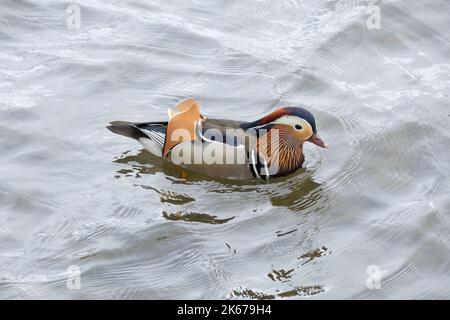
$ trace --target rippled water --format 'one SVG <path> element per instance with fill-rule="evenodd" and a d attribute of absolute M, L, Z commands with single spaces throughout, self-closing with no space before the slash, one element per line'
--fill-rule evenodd
<path fill-rule="evenodd" d="M 450 160 L 450 21 L 448 0 L 373 2 L 381 11 L 381 29 L 368 29 L 369 2 L 309 0 L 265 1 L 1 0 L 0 13 L 0 298 L 202 298 L 265 298 L 269 299 L 340 298 L 450 298 Z M 237 182 L 212 179 L 186 173 L 140 149 L 138 143 L 110 133 L 104 126 L 110 120 L 150 121 L 166 119 L 166 109 L 187 96 L 198 97 L 207 116 L 251 121 L 282 105 L 307 104 L 316 117 L 322 138 L 332 146 L 326 150 L 306 145 L 306 169 L 271 183 Z M 71 290 L 66 286 L 72 265 L 81 269 L 81 290 Z M 377 275 L 370 274 L 370 270 L 380 271 L 380 290 L 371 290 Z M 71 24 L 75 9 L 80 8 L 80 29 Z"/>

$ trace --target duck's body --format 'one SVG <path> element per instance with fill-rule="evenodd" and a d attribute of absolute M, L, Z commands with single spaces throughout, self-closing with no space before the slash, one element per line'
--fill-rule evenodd
<path fill-rule="evenodd" d="M 155 122 L 135 123 L 120 121 L 113 121 L 108 127 L 112 132 L 136 139 L 143 145 L 146 150 L 159 157 L 165 157 L 171 162 L 189 170 L 211 176 L 232 179 L 264 179 L 287 175 L 302 167 L 304 161 L 303 148 L 303 141 L 310 141 L 320 146 L 326 147 L 316 132 L 314 116 L 302 108 L 282 108 L 267 116 L 254 122 L 248 122 L 220 119 L 209 119 L 201 115 L 198 104 L 192 99 L 187 99 L 180 102 L 177 106 L 180 112 L 174 113 L 169 110 L 169 122 Z"/>

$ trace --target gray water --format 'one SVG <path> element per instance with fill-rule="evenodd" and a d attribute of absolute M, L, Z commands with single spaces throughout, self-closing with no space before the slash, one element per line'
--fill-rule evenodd
<path fill-rule="evenodd" d="M 300 0 L 272 1 L 0 0 L 0 298 L 27 299 L 36 298 L 217 299 L 450 298 L 450 98 L 450 2 L 446 0 L 418 1 L 348 1 Z M 319 134 L 331 146 L 325 150 L 309 145 L 305 146 L 306 168 L 271 183 L 217 180 L 184 172 L 142 150 L 138 143 L 107 131 L 104 124 L 112 120 L 146 121 L 165 120 L 167 112 L 180 98 L 197 97 L 206 116 L 252 121 L 280 106 L 307 105 L 317 118 Z M 378 25 L 373 8 L 380 8 Z"/>

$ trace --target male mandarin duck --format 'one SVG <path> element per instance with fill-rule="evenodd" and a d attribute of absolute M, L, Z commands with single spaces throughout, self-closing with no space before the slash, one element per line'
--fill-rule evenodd
<path fill-rule="evenodd" d="M 326 149 L 325 144 L 317 133 L 316 122 L 311 112 L 299 107 L 287 107 L 281 108 L 258 120 L 251 122 L 217 119 L 210 119 L 201 114 L 199 105 L 192 97 L 181 101 L 177 105 L 178 113 L 169 109 L 169 121 L 161 122 L 149 122 L 139 123 L 120 121 L 113 121 L 106 127 L 113 132 L 138 140 L 146 150 L 156 156 L 166 158 L 171 162 L 186 169 L 211 176 L 232 179 L 267 179 L 287 175 L 302 167 L 304 161 L 303 148 L 303 143 L 307 141 Z"/>

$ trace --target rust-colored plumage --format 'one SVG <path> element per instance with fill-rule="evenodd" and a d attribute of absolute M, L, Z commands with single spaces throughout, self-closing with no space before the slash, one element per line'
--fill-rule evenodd
<path fill-rule="evenodd" d="M 296 170 L 301 167 L 304 161 L 303 148 L 302 142 L 294 138 L 293 137 L 293 129 L 284 125 L 275 125 L 257 140 L 257 148 L 259 155 L 266 161 L 267 165 L 270 170 L 269 174 L 272 176 L 280 176 L 288 174 Z"/>
<path fill-rule="evenodd" d="M 177 104 L 178 112 L 174 112 L 169 109 L 169 115 L 170 119 L 167 126 L 163 154 L 166 157 L 171 149 L 176 145 L 182 142 L 195 140 L 197 137 L 195 133 L 195 127 L 198 122 L 204 119 L 200 113 L 200 106 L 192 97 L 181 101 Z"/>

